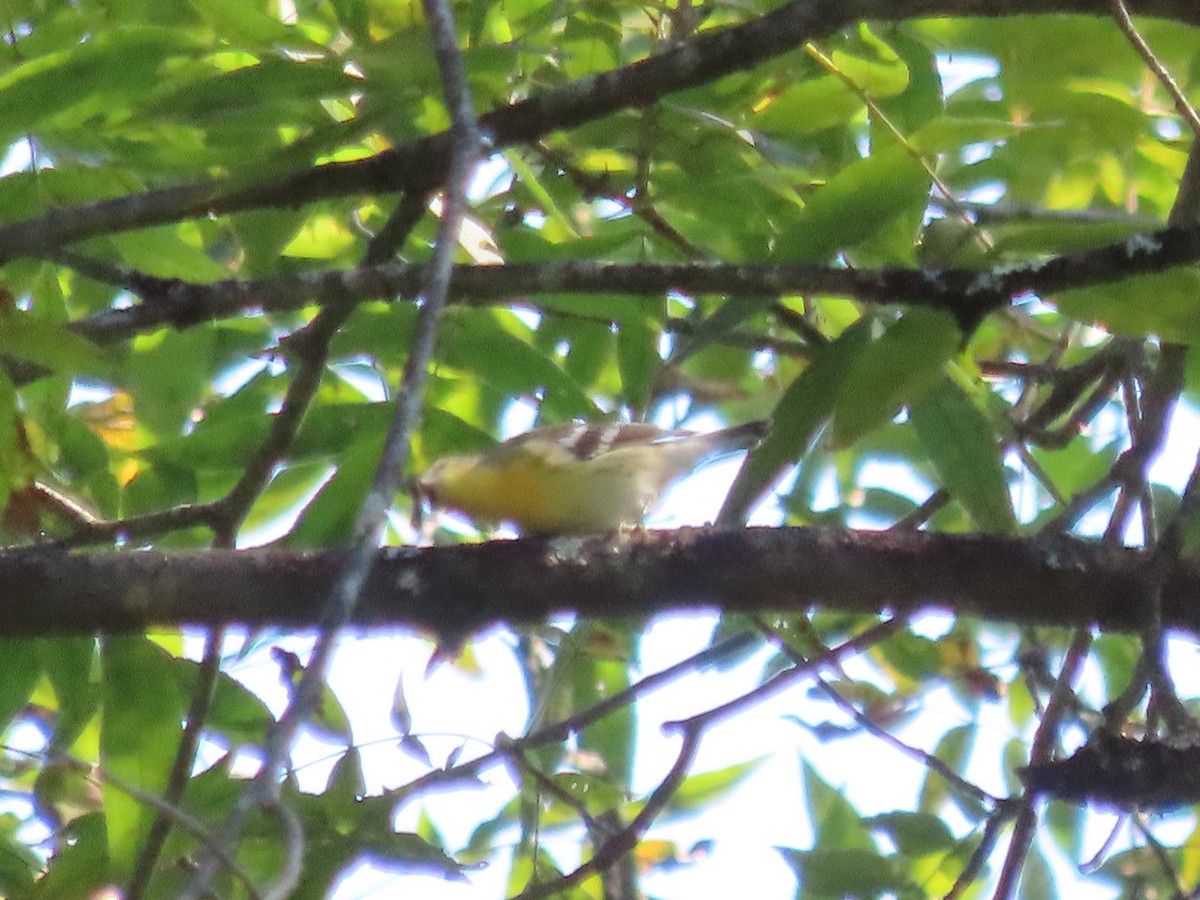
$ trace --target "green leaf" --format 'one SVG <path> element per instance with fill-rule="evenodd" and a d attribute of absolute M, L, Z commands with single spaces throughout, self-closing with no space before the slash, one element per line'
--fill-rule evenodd
<path fill-rule="evenodd" d="M 658 351 L 659 332 L 647 320 L 640 323 L 626 322 L 620 328 L 617 335 L 617 359 L 621 375 L 622 391 L 625 404 L 635 411 L 644 411 L 648 406 L 655 380 L 662 364 Z"/>
<path fill-rule="evenodd" d="M 882 814 L 865 821 L 869 828 L 884 831 L 902 855 L 915 858 L 946 851 L 957 842 L 950 830 L 940 817 L 924 813 L 893 812 Z"/>
<path fill-rule="evenodd" d="M 1007 788 L 1014 794 L 1020 793 L 1023 789 L 1023 783 L 1017 774 L 1017 769 L 1029 762 L 1028 748 L 1023 740 L 1014 738 L 1005 742 L 1002 757 L 1002 770 Z"/>
<path fill-rule="evenodd" d="M 916 401 L 941 380 L 944 364 L 952 357 L 961 339 L 961 333 L 952 315 L 920 308 L 912 308 L 888 328 L 884 335 L 864 349 L 847 375 L 836 400 L 831 443 L 838 448 L 848 447 L 865 434 L 895 417 L 903 405 Z"/>
<path fill-rule="evenodd" d="M 212 282 L 230 275 L 228 270 L 219 264 L 203 249 L 184 239 L 179 228 L 140 229 L 135 235 L 117 235 L 110 238 L 126 266 L 144 273 L 167 278 L 179 278 L 202 283 Z"/>
<path fill-rule="evenodd" d="M 62 849 L 49 863 L 45 876 L 38 880 L 37 889 L 23 896 L 48 898 L 89 897 L 112 883 L 106 843 L 105 815 L 93 813 L 72 821 L 63 836 Z"/>
<path fill-rule="evenodd" d="M 1049 865 L 1040 847 L 1035 843 L 1028 851 L 1021 872 L 1018 896 L 1022 900 L 1057 900 L 1059 895 L 1057 888 L 1058 880 Z"/>
<path fill-rule="evenodd" d="M 1081 858 L 1087 852 L 1085 841 L 1088 810 L 1084 807 L 1060 801 L 1052 800 L 1045 806 L 1044 819 L 1047 832 L 1059 850 L 1072 859 Z"/>
<path fill-rule="evenodd" d="M 1045 221 L 1034 218 L 999 224 L 987 229 L 994 241 L 994 248 L 991 254 L 994 266 L 996 258 L 1018 260 L 1036 256 L 1067 253 L 1096 248 L 1128 239 L 1133 235 L 1160 227 L 1161 223 L 1134 218 L 1109 222 L 1103 221 L 1091 221 L 1084 217 L 1076 221 L 1063 217 L 1055 218 L 1048 214 Z"/>
<path fill-rule="evenodd" d="M 785 470 L 804 455 L 821 427 L 829 417 L 847 374 L 852 370 L 868 345 L 872 325 L 869 320 L 860 320 L 848 328 L 834 341 L 821 349 L 806 369 L 788 387 L 778 402 L 771 418 L 771 428 L 766 438 L 750 453 L 727 497 L 718 519 L 721 524 L 741 522 Z"/>
<path fill-rule="evenodd" d="M 552 795 L 539 792 L 539 799 L 543 806 L 543 812 L 539 822 L 539 829 L 546 834 L 560 834 L 575 829 L 579 822 L 579 809 L 585 808 L 593 815 L 601 815 L 625 803 L 629 795 L 627 783 L 606 773 L 593 775 L 574 771 L 559 771 L 554 777 L 554 784 L 572 800 L 564 803 Z M 628 728 L 630 722 L 626 721 L 623 726 Z"/>
<path fill-rule="evenodd" d="M 545 188 L 532 167 L 526 164 L 521 154 L 514 151 L 506 151 L 504 157 L 524 188 L 529 191 L 541 210 L 548 218 L 552 226 L 548 234 L 558 234 L 562 239 L 579 237 L 578 233 L 549 191 Z"/>
<path fill-rule="evenodd" d="M 595 754 L 603 761 L 603 772 L 612 783 L 626 790 L 631 790 L 635 750 L 636 717 L 632 706 L 624 706 L 583 730 L 579 738 L 580 748 Z M 571 678 L 573 710 L 583 710 L 628 687 L 630 678 L 627 662 L 623 659 L 604 658 L 589 651 L 589 646 L 584 646 L 567 667 L 567 674 Z M 589 645 L 610 640 L 602 626 L 586 624 L 581 627 L 586 633 L 577 637 Z"/>
<path fill-rule="evenodd" d="M 948 765 L 953 771 L 963 772 L 972 751 L 976 734 L 976 727 L 972 725 L 961 725 L 947 731 L 939 741 L 933 755 Z M 918 810 L 922 813 L 939 815 L 946 800 L 950 799 L 961 800 L 957 795 L 949 791 L 944 779 L 931 769 L 926 776 L 920 795 Z M 983 810 L 965 810 L 976 814 L 971 817 L 977 821 L 986 814 Z"/>
<path fill-rule="evenodd" d="M 35 878 L 43 869 L 43 860 L 12 835 L 5 834 L 0 837 L 0 892 L 9 897 L 33 897 Z M 87 896 L 89 887 L 99 887 L 102 882 L 102 874 L 95 864 L 98 860 L 92 859 L 88 868 L 93 872 L 93 879 L 87 887 L 73 883 L 58 896 Z M 43 885 L 52 878 L 61 858 L 61 854 L 39 880 Z M 100 845 L 103 849 L 102 839 Z"/>
<path fill-rule="evenodd" d="M 273 721 L 271 712 L 261 698 L 252 693 L 247 687 L 225 673 L 218 675 L 211 711 L 205 722 L 206 729 L 222 735 L 233 744 L 257 744 L 263 741 L 267 730 Z M 180 665 L 185 667 L 187 690 L 191 692 L 198 665 L 188 660 L 176 660 Z"/>
<path fill-rule="evenodd" d="M 241 0 L 190 0 L 189 4 L 198 16 L 220 30 L 224 39 L 242 46 L 272 50 L 281 45 L 299 50 L 303 49 L 321 51 L 325 49 L 323 45 L 307 41 L 302 30 L 285 24 L 280 18 Z"/>
<path fill-rule="evenodd" d="M 397 872 L 430 874 L 445 880 L 457 882 L 468 882 L 462 865 L 450 856 L 441 848 L 415 833 L 401 832 L 393 835 L 380 847 L 366 856 L 378 866 Z"/>
<path fill-rule="evenodd" d="M 23 313 L 2 312 L 0 316 L 0 353 L 26 360 L 54 371 L 75 375 L 103 375 L 108 368 L 99 349 L 89 340 L 66 330 L 62 324 L 38 319 Z"/>
<path fill-rule="evenodd" d="M 331 0 L 331 5 L 342 28 L 356 40 L 369 39 L 370 9 L 369 0 Z"/>
<path fill-rule="evenodd" d="M 1060 450 L 1035 449 L 1032 456 L 1059 496 L 1069 500 L 1104 476 L 1124 448 L 1114 441 L 1103 446 L 1093 447 L 1081 440 L 1075 440 Z M 1047 511 L 1050 515 L 1057 514 L 1060 509 L 1056 504 Z"/>
<path fill-rule="evenodd" d="M 58 713 L 51 745 L 61 748 L 70 748 L 100 707 L 100 683 L 96 676 L 97 646 L 95 638 L 57 638 L 38 641 L 38 649 L 42 665 L 49 679 L 58 703 Z"/>
<path fill-rule="evenodd" d="M 874 49 L 878 55 L 875 59 L 836 48 L 829 57 L 838 71 L 866 93 L 874 98 L 892 97 L 903 93 L 910 85 L 909 69 L 886 44 L 874 38 Z"/>
<path fill-rule="evenodd" d="M 778 848 L 795 872 L 806 897 L 876 898 L 886 894 L 894 895 L 912 889 L 911 883 L 894 861 L 876 852 L 858 849 L 817 849 L 806 851 Z"/>
<path fill-rule="evenodd" d="M 676 817 L 702 814 L 711 806 L 729 796 L 755 772 L 768 757 L 760 757 L 717 770 L 689 775 L 672 796 L 664 812 L 664 820 L 670 820 Z"/>
<path fill-rule="evenodd" d="M 575 417 L 591 418 L 597 414 L 596 405 L 576 383 L 570 379 L 556 362 L 518 335 L 527 330 L 512 314 L 488 310 L 464 310 L 461 314 L 448 317 L 439 335 L 443 362 L 472 374 L 498 391 L 508 394 L 519 394 L 539 390 L 545 393 L 543 408 L 548 415 L 557 420 L 568 420 Z"/>
<path fill-rule="evenodd" d="M 1097 636 L 1092 644 L 1091 657 L 1097 664 L 1109 694 L 1115 697 L 1128 685 L 1135 674 L 1135 667 L 1141 657 L 1141 648 L 1137 639 L 1130 635 L 1105 633 Z"/>
<path fill-rule="evenodd" d="M 1059 292 L 1053 300 L 1063 313 L 1081 321 L 1097 324 L 1115 332 L 1140 337 L 1157 337 L 1166 341 L 1188 344 L 1195 342 L 1200 334 L 1200 272 L 1191 267 L 1180 267 L 1161 273 L 1134 277 L 1106 284 Z"/>
<path fill-rule="evenodd" d="M 216 424 L 199 426 L 191 434 L 151 445 L 140 453 L 143 458 L 157 465 L 167 464 L 193 471 L 216 470 L 238 470 L 245 465 L 253 451 L 265 438 L 269 430 L 269 422 L 260 414 L 243 416 L 236 419 L 229 418 Z"/>
<path fill-rule="evenodd" d="M 904 631 L 890 637 L 887 641 L 880 644 L 872 654 L 878 656 L 884 665 L 886 674 L 895 681 L 905 679 L 914 684 L 922 684 L 942 670 L 942 661 L 936 641 L 909 631 Z"/>
<path fill-rule="evenodd" d="M 228 368 L 244 363 L 252 353 L 259 352 L 266 337 L 266 324 L 250 322 L 250 327 L 240 326 L 189 329 L 184 331 L 164 330 L 137 338 L 132 343 L 132 351 L 122 359 L 114 379 L 137 399 L 138 420 L 158 436 L 168 438 L 184 433 L 192 423 L 195 412 L 211 389 L 209 381 Z M 250 449 L 236 443 L 228 443 L 226 449 L 242 451 Z"/>
<path fill-rule="evenodd" d="M 906 136 L 906 141 L 917 152 L 930 152 L 917 146 L 911 135 L 944 113 L 943 85 L 936 54 L 926 41 L 919 39 L 906 29 L 897 29 L 880 34 L 863 29 L 871 39 L 882 46 L 886 38 L 887 51 L 895 53 L 905 66 L 907 78 L 904 91 L 891 97 L 872 92 L 877 105 L 888 119 L 888 123 L 877 121 L 879 117 L 871 116 L 872 142 L 894 141 L 889 124 Z"/>
<path fill-rule="evenodd" d="M 913 235 L 924 209 L 929 187 L 929 175 L 906 149 L 898 147 L 890 147 L 844 167 L 821 188 L 817 189 L 794 223 L 777 241 L 777 257 L 781 260 L 804 262 L 823 261 L 835 254 L 853 248 L 879 232 L 901 215 L 915 216 Z"/>
<path fill-rule="evenodd" d="M 846 85 L 842 79 L 830 74 L 789 84 L 772 99 L 768 105 L 748 122 L 755 129 L 779 135 L 794 135 L 815 133 L 848 121 L 863 109 L 863 100 Z"/>
<path fill-rule="evenodd" d="M 165 651 L 145 638 L 109 638 L 105 640 L 102 650 L 103 682 L 103 705 L 101 721 L 100 760 L 110 778 L 104 782 L 103 789 L 110 857 L 118 872 L 129 873 L 156 811 L 120 789 L 125 785 L 156 795 L 163 791 L 174 759 L 187 700 L 174 671 L 173 660 Z"/>
<path fill-rule="evenodd" d="M 733 332 L 736 328 L 757 315 L 768 310 L 776 300 L 771 296 L 733 296 L 724 300 L 716 310 L 702 319 L 692 319 L 690 332 L 679 337 L 670 361 L 677 364 L 712 346 Z"/>
<path fill-rule="evenodd" d="M 96 111 L 114 108 L 155 89 L 163 64 L 175 54 L 193 49 L 198 46 L 187 32 L 170 29 L 134 26 L 105 31 L 60 52 L 35 57 L 0 76 L 0 138 L 6 146 L 19 137 L 33 132 L 44 119 L 59 116 L 81 105 Z"/>
<path fill-rule="evenodd" d="M 939 153 L 959 150 L 968 145 L 999 141 L 1009 137 L 1019 130 L 1019 126 L 1010 121 L 1002 119 L 968 118 L 960 116 L 941 116 L 925 122 L 920 129 L 910 136 L 910 143 L 920 151 L 928 153 Z"/>
<path fill-rule="evenodd" d="M 804 761 L 802 767 L 803 780 L 809 816 L 816 836 L 816 849 L 853 849 L 874 853 L 876 849 L 875 843 L 858 812 L 840 792 L 829 785 L 808 762 Z"/>
<path fill-rule="evenodd" d="M 946 379 L 910 406 L 912 423 L 928 456 L 936 468 L 944 486 L 968 511 L 976 525 L 982 530 L 1000 533 L 1014 533 L 1016 525 L 1006 474 L 992 427 L 985 416 L 956 384 Z"/>
<path fill-rule="evenodd" d="M 0 676 L 0 732 L 4 731 L 15 717 L 27 704 L 42 669 L 37 643 L 29 640 L 7 639 L 0 643 L 0 659 L 5 660 Z"/>
<path fill-rule="evenodd" d="M 612 359 L 615 339 L 608 322 L 592 322 L 569 319 L 552 315 L 545 317 L 539 326 L 534 338 L 540 350 L 548 355 L 559 353 L 560 347 L 566 352 L 561 361 L 562 368 L 575 383 L 587 389 L 595 385 Z M 644 312 L 629 313 L 638 322 L 644 320 Z M 624 317 L 615 317 L 612 321 L 622 324 Z"/>
<path fill-rule="evenodd" d="M 21 422 L 16 389 L 6 371 L 0 368 L 0 512 L 8 507 L 14 489 L 24 486 L 31 475 L 29 455 L 22 449 L 20 435 Z"/>
<path fill-rule="evenodd" d="M 359 440 L 342 453 L 336 473 L 306 506 L 294 528 L 281 542 L 284 546 L 317 547 L 341 544 L 352 536 L 357 515 L 377 468 L 381 440 Z"/>

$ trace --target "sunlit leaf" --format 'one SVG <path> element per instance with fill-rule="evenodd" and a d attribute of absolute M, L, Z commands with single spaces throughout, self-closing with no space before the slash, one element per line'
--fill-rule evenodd
<path fill-rule="evenodd" d="M 923 168 L 902 148 L 892 147 L 850 164 L 815 192 L 795 222 L 778 241 L 780 258 L 798 261 L 821 261 L 837 252 L 850 249 L 874 235 L 895 218 L 905 213 L 921 213 L 930 179 Z"/>

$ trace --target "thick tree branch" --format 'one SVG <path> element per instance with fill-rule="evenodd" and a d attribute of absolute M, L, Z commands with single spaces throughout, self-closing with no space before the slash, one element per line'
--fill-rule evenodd
<path fill-rule="evenodd" d="M 430 549 L 391 548 L 382 552 L 353 619 L 357 626 L 400 626 L 430 631 L 449 643 L 495 623 L 535 623 L 566 609 L 590 617 L 610 617 L 680 609 L 722 608 L 727 611 L 804 610 L 813 605 L 859 612 L 942 608 L 999 621 L 1136 631 L 1144 621 L 1149 569 L 1145 553 L 1064 536 L 1033 539 L 912 532 L 847 532 L 800 528 L 730 530 L 702 528 L 553 540 L 529 539 Z M 235 551 L 75 553 L 57 549 L 31 548 L 0 552 L 0 592 L 7 600 L 1 633 L 8 636 L 130 631 L 158 625 L 238 623 L 312 628 L 344 557 L 344 552 Z M 1181 562 L 1172 568 L 1162 589 L 1163 619 L 1168 628 L 1200 635 L 1200 566 Z"/>
<path fill-rule="evenodd" d="M 918 305 L 944 310 L 967 322 L 974 321 L 1025 293 L 1042 295 L 1158 272 L 1200 260 L 1200 225 L 1168 228 L 1087 250 L 1018 265 L 1007 264 L 993 269 L 850 269 L 804 264 L 616 263 L 590 260 L 455 266 L 450 291 L 455 299 L 482 302 L 512 301 L 520 295 L 558 292 L 662 295 L 669 291 L 742 295 L 825 294 L 844 296 L 867 302 Z M 392 296 L 413 296 L 422 288 L 426 265 L 393 262 L 341 271 L 325 271 L 257 280 L 228 280 L 203 285 L 131 274 L 122 285 L 144 297 L 144 302 L 126 309 L 111 310 L 73 322 L 70 329 L 100 343 L 116 341 L 166 325 L 180 327 L 243 314 L 250 310 L 285 311 L 311 304 L 339 305 Z"/>

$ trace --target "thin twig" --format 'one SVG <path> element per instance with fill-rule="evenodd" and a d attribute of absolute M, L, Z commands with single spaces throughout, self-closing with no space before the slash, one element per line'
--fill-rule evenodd
<path fill-rule="evenodd" d="M 1069 707 L 1073 689 L 1073 683 L 1085 659 L 1092 642 L 1092 635 L 1087 628 L 1077 630 L 1065 657 L 1060 674 L 1035 734 L 1030 753 L 1030 764 L 1049 762 L 1053 750 L 1061 717 Z M 1036 830 L 1037 815 L 1032 798 L 1025 797 L 1018 813 L 1009 846 L 993 896 L 997 900 L 1006 900 L 1014 895 Z"/>
<path fill-rule="evenodd" d="M 383 225 L 369 242 L 362 264 L 364 266 L 378 265 L 392 258 L 403 246 L 411 235 L 413 230 L 427 211 L 428 196 L 415 192 L 406 192 Z"/>
<path fill-rule="evenodd" d="M 1175 889 L 1175 896 L 1182 898 L 1185 894 L 1180 871 L 1161 842 L 1156 838 L 1145 820 L 1144 813 L 1132 816 L 1131 823 L 1136 832 L 1146 841 L 1164 873 L 1171 881 Z"/>
<path fill-rule="evenodd" d="M 682 743 L 676 760 L 668 774 L 645 802 L 638 814 L 629 824 L 607 839 L 596 851 L 591 859 L 560 878 L 534 886 L 522 892 L 513 900 L 537 900 L 557 894 L 576 884 L 588 875 L 610 869 L 626 854 L 635 848 L 639 839 L 667 805 L 685 778 L 705 733 L 712 726 L 752 702 L 758 702 L 799 676 L 816 672 L 822 666 L 841 657 L 849 648 L 856 652 L 896 630 L 899 626 L 898 620 L 888 620 L 869 629 L 853 639 L 847 641 L 818 660 L 799 665 L 739 698 L 683 720 L 664 723 L 663 731 L 678 731 L 682 736 Z"/>
<path fill-rule="evenodd" d="M 891 134 L 898 144 L 924 171 L 941 196 L 942 203 L 971 229 L 979 246 L 986 251 L 994 250 L 994 241 L 977 220 L 968 215 L 949 186 L 925 157 L 860 84 L 846 73 L 813 41 L 804 46 L 804 51 L 828 72 L 841 81 L 858 96 L 872 116 Z"/>
<path fill-rule="evenodd" d="M 1156 56 L 1136 27 L 1123 0 L 1111 0 L 1116 21 L 1133 46 L 1142 57 L 1149 68 L 1171 97 L 1176 109 L 1188 124 L 1196 138 L 1200 140 L 1200 112 L 1191 104 L 1186 95 L 1169 71 Z"/>
<path fill-rule="evenodd" d="M 214 547 L 234 547 L 238 530 L 279 463 L 283 461 L 318 390 L 327 364 L 331 340 L 350 312 L 350 308 L 323 309 L 309 324 L 285 339 L 292 357 L 298 362 L 278 413 L 272 417 L 269 434 L 251 457 L 234 487 L 222 498 L 204 506 L 191 507 L 198 521 L 214 528 Z M 201 731 L 210 710 L 219 671 L 220 648 L 225 630 L 216 628 L 208 633 L 181 740 L 162 798 L 173 807 L 179 805 L 191 774 Z M 363 264 L 371 264 L 389 257 L 408 235 L 425 210 L 424 199 L 406 195 L 380 233 L 369 243 Z M 146 891 L 172 824 L 171 818 L 159 811 L 142 845 L 127 890 L 127 900 L 138 900 Z M 128 522 L 91 523 L 90 528 L 77 530 L 71 541 L 94 542 L 101 532 L 111 537 L 131 533 Z M 159 520 L 172 525 L 190 521 L 183 516 Z"/>
<path fill-rule="evenodd" d="M 179 745 L 176 751 L 162 796 L 163 805 L 157 808 L 155 816 L 139 851 L 125 895 L 125 900 L 139 900 L 149 887 L 168 836 L 177 819 L 175 812 L 180 808 L 187 783 L 191 777 L 202 730 L 210 712 L 219 675 L 220 652 L 226 629 L 218 627 L 208 630 Z"/>
<path fill-rule="evenodd" d="M 450 167 L 433 257 L 430 264 L 413 341 L 396 396 L 395 412 L 375 475 L 356 522 L 354 543 L 349 559 L 336 582 L 312 653 L 289 706 L 277 723 L 268 732 L 262 769 L 237 802 L 224 831 L 228 846 L 237 841 L 250 810 L 279 803 L 279 772 L 285 765 L 294 736 L 318 706 L 338 634 L 349 621 L 372 566 L 388 510 L 406 460 L 410 437 L 419 424 L 427 368 L 433 357 L 438 326 L 446 304 L 459 229 L 466 210 L 468 184 L 482 146 L 452 14 L 446 0 L 425 0 L 424 4 L 452 122 Z M 183 896 L 195 899 L 204 893 L 217 868 L 211 857 L 203 861 Z M 302 845 L 303 835 L 298 829 L 290 835 Z M 288 854 L 296 854 L 300 848 L 289 847 Z"/>
<path fill-rule="evenodd" d="M 859 653 L 889 637 L 904 627 L 906 620 L 902 618 L 890 618 L 878 623 L 831 649 L 827 654 L 802 664 L 798 664 L 777 674 L 759 686 L 727 702 L 684 720 L 666 723 L 663 728 L 681 727 L 698 723 L 706 725 L 726 719 L 738 712 L 762 701 L 825 666 L 834 665 L 845 657 Z"/>
<path fill-rule="evenodd" d="M 1195 739 L 1200 726 L 1179 700 L 1167 668 L 1162 607 L 1163 586 L 1182 551 L 1184 535 L 1200 514 L 1200 459 L 1198 455 L 1179 507 L 1156 542 L 1153 534 L 1147 534 L 1147 541 L 1154 541 L 1149 568 L 1149 578 L 1143 594 L 1144 622 L 1141 632 L 1142 654 L 1129 684 L 1118 699 L 1106 709 L 1106 725 L 1117 729 L 1121 723 L 1115 716 L 1128 709 L 1133 697 L 1140 701 L 1145 685 L 1151 689 L 1150 713 L 1162 716 L 1173 733 Z M 1149 498 L 1148 467 L 1164 443 L 1171 413 L 1184 387 L 1189 349 L 1185 345 L 1163 344 L 1158 367 L 1141 400 L 1139 427 L 1132 433 L 1133 445 L 1129 453 L 1137 451 L 1139 455 L 1122 486 L 1124 491 L 1130 491 L 1131 479 L 1136 478 L 1143 497 Z M 1194 141 L 1168 222 L 1173 225 L 1191 224 L 1200 218 L 1200 141 Z"/>
<path fill-rule="evenodd" d="M 996 223 L 1003 224 L 1017 222 L 1046 222 L 1089 225 L 1104 224 L 1121 224 L 1137 230 L 1157 228 L 1162 219 L 1149 215 L 1141 215 L 1118 209 L 1093 208 L 1057 209 L 1002 201 L 995 203 L 955 199 L 953 207 L 943 198 L 935 196 L 930 201 L 931 205 L 947 212 L 957 208 L 969 212 L 974 219 L 982 224 Z"/>
<path fill-rule="evenodd" d="M 958 774 L 944 761 L 922 749 L 906 743 L 880 725 L 846 698 L 832 685 L 819 675 L 814 675 L 814 681 L 818 688 L 867 732 L 940 776 L 954 791 L 986 805 L 995 806 L 1000 800 Z"/>
<path fill-rule="evenodd" d="M 938 512 L 950 504 L 951 498 L 951 493 L 944 488 L 939 488 L 914 509 L 905 515 L 890 526 L 889 531 L 913 531 L 918 530 L 924 525 Z"/>
<path fill-rule="evenodd" d="M 233 488 L 224 496 L 210 503 L 182 505 L 168 510 L 116 520 L 99 520 L 82 523 L 66 538 L 58 542 L 61 546 L 77 546 L 112 540 L 119 537 L 131 539 L 199 526 L 211 527 L 218 541 L 237 531 L 279 464 L 285 459 L 320 385 L 328 359 L 330 342 L 353 309 L 347 305 L 325 308 L 305 326 L 282 340 L 279 345 L 296 364 L 288 387 L 278 412 L 272 416 L 269 434 L 250 458 Z M 425 197 L 406 193 L 384 226 L 369 243 L 363 262 L 364 266 L 376 265 L 387 260 L 406 239 L 426 211 Z"/>
<path fill-rule="evenodd" d="M 617 710 L 627 707 L 640 697 L 676 680 L 680 677 L 742 652 L 755 644 L 759 638 L 752 631 L 733 636 L 649 676 L 567 718 L 543 727 L 522 737 L 505 742 L 504 746 L 453 768 L 433 771 L 413 781 L 396 792 L 401 802 L 407 802 L 437 784 L 476 777 L 491 766 L 504 762 L 512 752 L 524 752 L 554 743 L 560 743 Z"/>
<path fill-rule="evenodd" d="M 700 30 L 680 43 L 628 65 L 588 76 L 499 108 L 481 118 L 482 126 L 494 135 L 496 148 L 527 144 L 554 133 L 628 109 L 644 107 L 669 94 L 709 83 L 789 53 L 807 41 L 834 34 L 860 20 L 899 21 L 948 11 L 925 3 L 821 2 L 794 0 L 736 26 Z M 235 178 L 206 180 L 115 198 L 58 208 L 41 216 L 0 227 L 0 260 L 40 253 L 97 235 L 256 208 L 293 208 L 299 204 L 334 197 L 414 190 L 433 190 L 442 183 L 448 167 L 447 152 L 453 143 L 445 132 L 412 141 L 363 160 L 317 166 L 261 184 L 241 187 Z M 1073 11 L 1098 15 L 1101 7 L 1071 3 L 1050 9 L 1044 0 L 1010 0 L 978 6 L 993 15 Z M 1144 13 L 1183 23 L 1200 24 L 1200 9 L 1178 0 L 1147 0 L 1139 7 Z"/>
<path fill-rule="evenodd" d="M 7 752 L 41 761 L 42 768 L 61 763 L 77 771 L 87 773 L 84 777 L 90 782 L 100 787 L 108 785 L 125 794 L 134 800 L 169 817 L 174 824 L 193 837 L 210 852 L 217 856 L 225 868 L 241 881 L 251 900 L 263 900 L 250 875 L 235 858 L 228 854 L 212 834 L 208 826 L 182 808 L 168 803 L 159 795 L 144 789 L 111 772 L 101 765 L 82 760 L 66 752 L 36 753 L 6 745 Z"/>
<path fill-rule="evenodd" d="M 477 777 L 484 770 L 509 758 L 512 753 L 525 751 L 547 743 L 558 742 L 581 730 L 611 710 L 617 700 L 623 706 L 636 696 L 686 671 L 696 668 L 701 657 L 705 662 L 736 652 L 756 638 L 747 632 L 646 679 L 569 719 L 544 728 L 523 738 L 511 741 L 504 747 L 450 770 L 437 770 L 412 782 L 400 792 L 402 801 L 408 801 L 435 784 Z M 870 628 L 830 650 L 828 654 L 813 662 L 795 666 L 746 694 L 683 721 L 664 723 L 663 728 L 697 734 L 734 713 L 770 696 L 825 665 L 833 665 L 846 656 L 856 654 L 898 630 L 903 623 L 898 620 L 887 620 Z M 639 835 L 643 817 L 639 816 L 623 830 L 615 847 L 625 848 L 630 835 Z M 594 861 L 602 869 L 610 867 L 621 854 L 612 855 L 599 848 Z M 566 886 L 554 882 L 557 890 Z M 594 870 L 589 868 L 580 878 Z"/>
<path fill-rule="evenodd" d="M 294 371 L 278 412 L 271 416 L 269 433 L 247 462 L 236 484 L 222 499 L 213 504 L 216 531 L 219 537 L 236 535 L 250 510 L 270 481 L 279 465 L 284 461 L 316 396 L 328 362 L 330 342 L 349 313 L 340 307 L 321 311 L 311 322 L 288 337 L 286 345 Z"/>
<path fill-rule="evenodd" d="M 533 779 L 540 792 L 554 798 L 560 803 L 574 811 L 589 833 L 604 830 L 588 810 L 585 802 L 577 798 L 534 764 L 524 752 L 514 752 L 507 754 L 513 765 L 518 771 Z"/>
<path fill-rule="evenodd" d="M 925 751 L 901 741 L 845 697 L 816 671 L 812 676 L 815 684 L 831 701 L 853 719 L 864 730 L 938 774 L 955 790 L 981 803 L 994 806 L 1000 800 L 954 772 L 944 761 Z M 760 617 L 755 617 L 756 624 L 795 665 L 808 665 L 810 661 L 805 654 L 797 651 L 783 634 Z M 820 639 L 810 625 L 806 630 L 808 640 L 821 658 L 828 658 L 831 650 Z M 843 672 L 838 674 L 845 677 Z"/>
<path fill-rule="evenodd" d="M 699 723 L 684 722 L 672 724 L 682 732 L 682 743 L 675 762 L 665 777 L 647 799 L 636 817 L 618 832 L 607 838 L 595 851 L 593 856 L 574 870 L 556 879 L 531 886 L 514 897 L 513 900 L 537 900 L 558 895 L 590 875 L 610 869 L 626 854 L 635 848 L 639 839 L 668 804 L 686 777 L 698 749 L 705 727 Z"/>
<path fill-rule="evenodd" d="M 983 837 L 971 855 L 952 887 L 944 896 L 944 900 L 957 900 L 983 872 L 983 868 L 996 846 L 1006 824 L 1017 816 L 1019 810 L 1022 806 L 1022 801 L 1010 799 L 1002 802 L 986 821 Z"/>
<path fill-rule="evenodd" d="M 563 153 L 542 142 L 537 145 L 538 151 L 552 164 L 559 167 L 575 185 L 588 199 L 599 197 L 617 205 L 643 221 L 649 228 L 686 258 L 695 259 L 712 258 L 702 248 L 695 244 L 668 222 L 649 200 L 637 193 L 632 201 L 626 193 L 612 188 L 608 177 L 594 174 L 578 167 Z M 639 155 L 639 178 L 641 167 L 641 159 Z"/>

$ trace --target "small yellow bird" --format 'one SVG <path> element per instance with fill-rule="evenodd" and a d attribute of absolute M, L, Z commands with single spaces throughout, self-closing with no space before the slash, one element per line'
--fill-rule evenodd
<path fill-rule="evenodd" d="M 709 433 L 664 429 L 645 423 L 576 423 L 542 427 L 510 439 L 481 454 L 445 457 L 433 463 L 416 481 L 416 494 L 436 506 L 461 512 L 479 521 L 509 521 L 526 533 L 549 535 L 583 534 L 616 530 L 640 524 L 670 486 L 706 460 L 755 447 L 767 433 L 767 422 L 754 421 Z"/>

